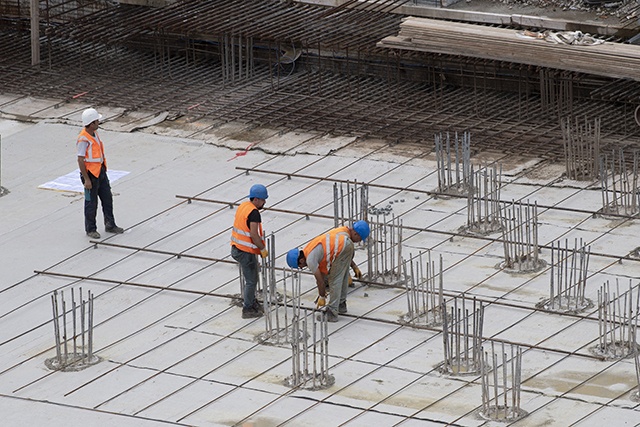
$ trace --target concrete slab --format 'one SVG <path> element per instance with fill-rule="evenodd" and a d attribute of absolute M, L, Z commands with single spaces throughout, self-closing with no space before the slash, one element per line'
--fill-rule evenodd
<path fill-rule="evenodd" d="M 628 396 L 634 386 L 632 361 L 602 362 L 590 353 L 598 334 L 596 309 L 577 317 L 535 312 L 535 304 L 548 297 L 549 269 L 529 274 L 510 274 L 499 269 L 503 249 L 500 241 L 453 235 L 466 220 L 465 198 L 434 198 L 424 193 L 438 187 L 434 156 L 421 146 L 403 151 L 400 144 L 260 129 L 241 124 L 169 119 L 147 111 L 126 116 L 116 109 L 99 108 L 109 119 L 101 130 L 111 168 L 131 172 L 113 183 L 116 217 L 125 234 L 103 236 L 96 245 L 83 232 L 82 195 L 39 190 L 37 186 L 76 168 L 74 147 L 82 103 L 21 99 L 3 93 L 0 110 L 29 115 L 24 123 L 0 118 L 2 141 L 2 185 L 11 191 L 0 198 L 0 354 L 0 405 L 10 422 L 17 420 L 16 411 L 28 411 L 28 425 L 103 425 L 228 425 L 244 422 L 299 425 L 488 425 L 476 415 L 482 402 L 479 377 L 450 378 L 438 371 L 444 356 L 439 326 L 416 330 L 397 321 L 408 311 L 404 289 L 360 283 L 348 291 L 348 313 L 330 325 L 329 365 L 337 383 L 325 390 L 292 390 L 283 383 L 292 370 L 290 345 L 261 345 L 256 339 L 265 329 L 264 319 L 242 319 L 236 302 L 239 294 L 238 269 L 229 257 L 229 229 L 236 209 L 229 206 L 245 199 L 252 183 L 268 185 L 270 196 L 263 217 L 265 230 L 276 235 L 276 267 L 284 268 L 286 251 L 333 227 L 333 179 L 370 183 L 370 204 L 380 207 L 390 205 L 405 227 L 403 254 L 431 249 L 434 261 L 443 256 L 443 280 L 447 302 L 456 294 L 485 302 L 484 349 L 493 341 L 521 344 L 523 351 L 523 408 L 532 414 L 514 425 L 590 425 L 635 420 L 637 405 Z M 636 261 L 615 259 L 631 251 L 638 222 L 594 218 L 586 212 L 598 209 L 599 190 L 558 180 L 561 168 L 529 159 L 509 159 L 502 199 L 525 198 L 552 207 L 540 213 L 540 243 L 580 237 L 593 245 L 587 298 L 597 298 L 597 290 L 605 280 L 637 283 Z M 95 293 L 95 351 L 105 360 L 78 372 L 51 372 L 43 361 L 55 355 L 50 292 L 81 287 Z M 316 292 L 311 274 L 302 274 L 302 306 L 312 308 Z M 365 250 L 357 250 L 355 259 L 363 271 L 367 271 Z"/>

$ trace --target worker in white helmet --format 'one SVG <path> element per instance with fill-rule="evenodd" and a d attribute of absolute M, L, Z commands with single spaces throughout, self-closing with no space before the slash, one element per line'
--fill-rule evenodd
<path fill-rule="evenodd" d="M 85 229 L 87 236 L 97 239 L 101 237 L 97 230 L 96 219 L 99 199 L 102 205 L 105 227 L 106 232 L 121 234 L 125 231 L 116 224 L 113 212 L 113 199 L 109 180 L 107 174 L 107 165 L 105 156 L 104 145 L 97 133 L 102 117 L 94 108 L 88 108 L 82 112 L 82 120 L 83 128 L 77 139 L 77 157 L 81 180 L 85 190 L 84 214 L 85 220 Z"/>

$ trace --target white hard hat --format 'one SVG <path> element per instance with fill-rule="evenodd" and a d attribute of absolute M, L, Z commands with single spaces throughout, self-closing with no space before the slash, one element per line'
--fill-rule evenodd
<path fill-rule="evenodd" d="M 82 114 L 82 120 L 83 126 L 86 126 L 90 124 L 94 121 L 97 120 L 101 120 L 103 116 L 97 112 L 94 108 L 89 108 L 85 110 L 84 110 Z"/>

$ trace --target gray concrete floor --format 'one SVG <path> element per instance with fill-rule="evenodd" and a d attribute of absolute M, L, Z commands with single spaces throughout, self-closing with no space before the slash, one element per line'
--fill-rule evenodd
<path fill-rule="evenodd" d="M 103 234 L 102 244 L 92 244 L 83 232 L 82 194 L 39 189 L 40 185 L 73 171 L 81 103 L 52 108 L 57 100 L 23 99 L 2 93 L 4 119 L 0 119 L 3 186 L 10 192 L 0 198 L 0 408 L 5 426 L 157 425 L 354 426 L 506 425 L 484 420 L 476 414 L 482 403 L 479 377 L 448 377 L 436 369 L 443 360 L 442 335 L 437 329 L 415 329 L 397 321 L 408 309 L 403 291 L 359 283 L 349 292 L 349 314 L 330 326 L 330 371 L 336 383 L 326 390 L 293 390 L 282 383 L 291 372 L 291 348 L 258 344 L 255 338 L 265 330 L 262 320 L 241 320 L 240 311 L 227 297 L 239 292 L 238 271 L 233 263 L 205 261 L 197 257 L 229 260 L 229 230 L 234 212 L 227 204 L 242 200 L 253 183 L 267 184 L 270 195 L 267 206 L 290 212 L 264 211 L 264 230 L 276 235 L 276 265 L 283 268 L 285 252 L 333 226 L 334 220 L 300 213 L 332 215 L 332 183 L 319 177 L 371 183 L 369 201 L 377 207 L 393 202 L 393 213 L 404 220 L 404 254 L 430 249 L 433 257 L 443 256 L 445 292 L 476 297 L 485 304 L 485 347 L 492 341 L 519 343 L 523 351 L 521 407 L 530 414 L 513 426 L 639 426 L 638 386 L 633 359 L 601 361 L 590 350 L 597 344 L 598 326 L 596 309 L 573 317 L 534 311 L 535 305 L 549 296 L 549 270 L 518 276 L 497 269 L 503 257 L 501 242 L 449 236 L 466 222 L 464 199 L 432 198 L 422 192 L 437 188 L 436 164 L 430 146 L 411 151 L 385 143 L 298 133 L 279 134 L 277 129 L 253 129 L 232 123 L 208 128 L 209 123 L 194 123 L 190 129 L 168 121 L 134 132 L 121 131 L 135 126 L 136 117 L 118 118 L 118 110 L 97 107 L 108 119 L 101 130 L 111 168 L 130 173 L 113 183 L 116 219 L 127 231 L 121 235 Z M 502 200 L 523 199 L 551 207 L 540 211 L 540 241 L 544 246 L 559 239 L 582 238 L 593 247 L 586 296 L 594 301 L 604 281 L 638 284 L 639 261 L 625 258 L 639 246 L 640 222 L 595 218 L 588 213 L 600 209 L 600 192 L 583 183 L 562 180 L 563 165 L 482 152 L 481 157 L 499 159 L 505 170 Z M 44 362 L 55 355 L 51 293 L 81 287 L 95 294 L 95 352 L 103 361 L 79 372 L 49 371 Z M 311 277 L 302 276 L 303 306 L 312 307 L 315 294 Z M 355 258 L 364 270 L 367 255 L 360 249 Z M 193 201 L 176 196 L 200 197 L 218 202 Z M 258 168 L 265 171 L 246 174 L 244 168 Z M 194 127 L 207 130 L 192 138 Z M 288 178 L 279 173 L 306 175 Z M 18 115 L 30 121 L 7 119 Z"/>

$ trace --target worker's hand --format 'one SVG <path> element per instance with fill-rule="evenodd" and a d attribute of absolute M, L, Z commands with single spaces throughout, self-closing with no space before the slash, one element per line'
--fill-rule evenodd
<path fill-rule="evenodd" d="M 268 257 L 269 252 L 268 251 L 266 248 L 262 248 L 260 252 L 261 256 L 263 259 Z"/>
<path fill-rule="evenodd" d="M 315 301 L 314 301 L 316 305 L 316 309 L 318 309 L 324 307 L 326 304 L 326 298 L 321 296 L 318 296 Z"/>
<path fill-rule="evenodd" d="M 353 281 L 351 276 L 349 274 L 348 281 L 348 287 L 354 287 Z"/>
<path fill-rule="evenodd" d="M 358 267 L 356 266 L 354 266 L 353 269 L 354 274 L 357 279 L 362 279 L 362 273 Z"/>

